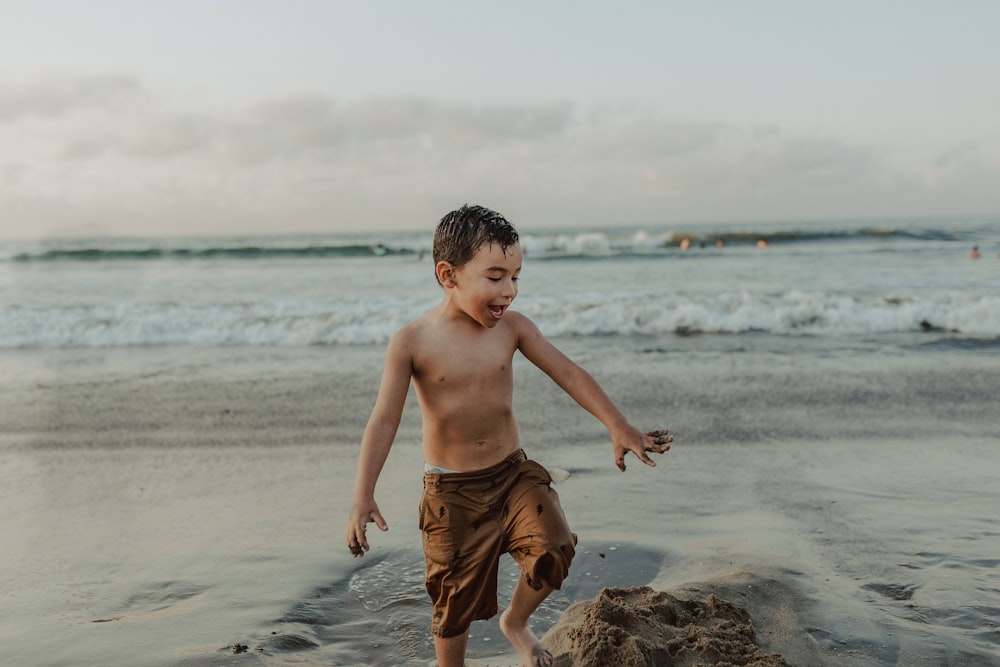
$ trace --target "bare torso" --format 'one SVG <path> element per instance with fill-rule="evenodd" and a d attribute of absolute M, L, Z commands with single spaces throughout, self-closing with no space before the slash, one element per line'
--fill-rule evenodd
<path fill-rule="evenodd" d="M 453 470 L 468 471 L 484 468 L 500 462 L 520 448 L 518 430 L 512 406 L 513 383 L 512 362 L 517 346 L 517 334 L 510 322 L 505 321 L 490 329 L 446 319 L 432 312 L 413 323 L 409 335 L 415 337 L 412 377 L 420 404 L 423 423 L 423 450 L 425 461 L 432 465 Z"/>

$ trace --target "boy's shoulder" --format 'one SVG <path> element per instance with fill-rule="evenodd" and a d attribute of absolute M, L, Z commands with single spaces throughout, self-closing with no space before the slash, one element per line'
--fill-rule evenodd
<path fill-rule="evenodd" d="M 426 332 L 434 330 L 439 327 L 438 320 L 434 309 L 425 312 L 415 319 L 408 322 L 399 328 L 393 337 L 406 338 L 411 338 Z"/>
<path fill-rule="evenodd" d="M 408 349 L 412 352 L 418 350 L 436 339 L 440 339 L 446 332 L 447 325 L 443 322 L 436 309 L 432 309 L 400 327 L 391 338 L 390 345 Z"/>

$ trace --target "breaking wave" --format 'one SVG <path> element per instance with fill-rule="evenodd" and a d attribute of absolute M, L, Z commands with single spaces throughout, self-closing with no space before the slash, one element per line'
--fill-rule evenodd
<path fill-rule="evenodd" d="M 632 336 L 766 333 L 778 335 L 841 336 L 927 331 L 946 332 L 973 339 L 1000 339 L 1000 296 L 956 295 L 885 297 L 791 290 L 773 293 L 735 292 L 711 297 L 627 292 L 527 298 L 517 304 L 549 336 Z M 210 347 L 249 345 L 272 346 L 356 345 L 384 343 L 395 330 L 433 306 L 435 302 L 383 296 L 322 301 L 289 299 L 231 303 L 142 303 L 130 302 L 0 306 L 0 348 L 51 348 L 186 345 Z"/>

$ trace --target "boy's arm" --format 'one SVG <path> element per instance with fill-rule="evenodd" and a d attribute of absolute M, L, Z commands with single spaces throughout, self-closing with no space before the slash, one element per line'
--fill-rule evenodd
<path fill-rule="evenodd" d="M 355 557 L 360 557 L 370 548 L 366 536 L 366 523 L 373 522 L 383 531 L 388 530 L 388 526 L 375 501 L 374 492 L 376 484 L 398 429 L 412 374 L 412 359 L 403 333 L 397 333 L 388 344 L 383 373 L 374 407 L 363 434 L 347 526 L 346 537 L 348 546 Z"/>
<path fill-rule="evenodd" d="M 625 455 L 630 451 L 641 461 L 650 466 L 656 466 L 646 452 L 662 453 L 669 450 L 673 437 L 664 429 L 644 433 L 630 424 L 592 376 L 569 358 L 545 338 L 531 320 L 517 313 L 518 346 L 523 355 L 536 366 L 544 372 L 578 403 L 603 423 L 611 436 L 616 466 L 622 471 L 626 470 Z"/>

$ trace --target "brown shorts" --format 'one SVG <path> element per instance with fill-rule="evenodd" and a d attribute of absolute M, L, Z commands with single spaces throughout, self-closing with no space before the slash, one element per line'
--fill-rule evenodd
<path fill-rule="evenodd" d="M 565 578 L 574 555 L 577 538 L 570 530 L 548 472 L 538 463 L 528 460 L 522 449 L 498 464 L 478 471 L 446 474 L 426 473 L 420 507 L 419 527 L 422 531 L 426 568 L 426 587 L 434 605 L 431 633 L 441 637 L 457 636 L 466 631 L 474 620 L 491 618 L 498 612 L 497 579 L 499 560 L 503 553 L 510 553 L 517 562 L 526 583 L 537 590 L 546 584 L 558 590 Z"/>

